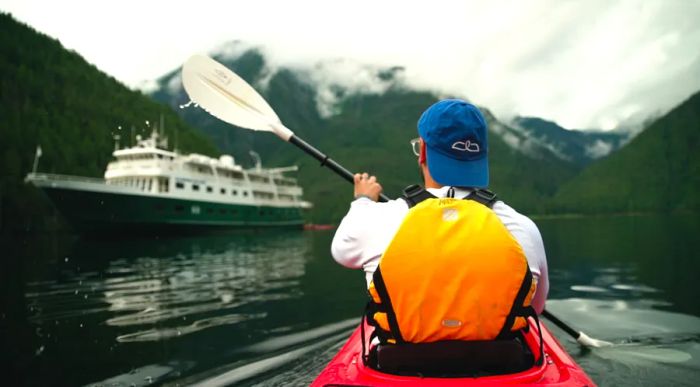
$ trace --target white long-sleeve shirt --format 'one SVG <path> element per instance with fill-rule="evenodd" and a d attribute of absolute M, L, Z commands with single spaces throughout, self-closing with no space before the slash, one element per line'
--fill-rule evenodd
<path fill-rule="evenodd" d="M 332 255 L 337 262 L 346 267 L 365 270 L 367 285 L 372 281 L 372 276 L 379 264 L 380 258 L 389 245 L 409 210 L 407 203 L 401 199 L 378 203 L 366 198 L 361 198 L 352 202 L 349 210 L 337 229 L 331 247 Z M 495 213 L 520 245 L 525 254 L 534 279 L 537 283 L 536 291 L 533 297 L 532 304 L 538 314 L 543 310 L 549 288 L 546 255 L 541 235 L 534 222 L 501 201 L 497 201 L 493 207 Z M 428 189 L 429 192 L 437 197 L 446 197 L 449 186 L 436 189 Z M 462 198 L 469 194 L 469 190 L 456 188 L 454 197 Z"/>

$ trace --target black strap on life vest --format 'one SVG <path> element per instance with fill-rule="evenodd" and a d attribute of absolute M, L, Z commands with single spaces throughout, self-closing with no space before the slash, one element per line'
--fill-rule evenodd
<path fill-rule="evenodd" d="M 493 192 L 487 189 L 475 189 L 467 195 L 465 199 L 473 200 L 478 202 L 490 208 L 493 208 L 493 206 L 497 200 L 497 195 Z"/>
<path fill-rule="evenodd" d="M 400 331 L 397 318 L 381 272 L 380 267 L 377 268 L 373 275 L 373 282 L 382 304 L 378 306 L 380 311 L 386 313 L 390 331 L 388 335 L 383 336 L 381 332 L 377 332 L 379 333 L 380 340 L 385 341 L 390 338 L 395 340 L 397 344 L 405 343 Z M 377 327 L 380 327 L 376 323 L 377 330 L 382 331 Z M 372 303 L 374 302 L 370 299 Z"/>
<path fill-rule="evenodd" d="M 528 307 L 531 313 L 531 316 L 535 319 L 537 327 L 539 338 L 539 357 L 535 363 L 537 365 L 542 365 L 544 361 L 544 346 L 542 332 L 540 323 L 539 318 L 536 312 L 532 306 Z"/>
<path fill-rule="evenodd" d="M 407 202 L 409 208 L 411 208 L 423 201 L 432 198 L 437 198 L 423 187 L 419 185 L 410 185 L 404 189 L 404 193 L 401 197 Z M 482 204 L 492 209 L 494 204 L 498 199 L 495 193 L 486 189 L 474 189 L 463 199 L 473 200 Z M 451 186 L 450 189 L 454 189 Z"/>
<path fill-rule="evenodd" d="M 423 201 L 432 198 L 436 198 L 436 197 L 419 185 L 415 184 L 409 186 L 405 188 L 401 197 L 407 203 L 409 208 L 411 208 Z"/>
<path fill-rule="evenodd" d="M 516 317 L 521 317 L 526 318 L 531 315 L 530 307 L 524 307 L 523 304 L 532 284 L 533 278 L 532 274 L 528 266 L 520 288 L 515 298 L 510 311 L 507 316 L 501 330 L 497 336 L 497 338 L 505 338 L 512 335 L 512 328 L 515 321 Z M 534 312 L 533 308 L 532 312 Z"/>

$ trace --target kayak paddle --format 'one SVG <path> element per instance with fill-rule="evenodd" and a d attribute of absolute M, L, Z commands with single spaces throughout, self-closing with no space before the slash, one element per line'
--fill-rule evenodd
<path fill-rule="evenodd" d="M 613 344 L 609 342 L 589 337 L 584 332 L 575 330 L 545 309 L 542 311 L 542 315 L 564 331 L 572 337 L 581 345 L 587 347 L 593 347 L 597 348 L 601 347 L 612 346 Z"/>
<path fill-rule="evenodd" d="M 201 55 L 194 55 L 184 63 L 182 71 L 182 80 L 184 88 L 191 100 L 219 119 L 236 126 L 253 130 L 272 132 L 283 140 L 291 143 L 321 162 L 321 166 L 326 166 L 349 182 L 354 182 L 352 173 L 320 151 L 295 135 L 290 129 L 283 125 L 276 113 L 259 93 L 244 80 L 228 68 L 207 56 Z M 386 195 L 380 194 L 379 201 L 389 201 Z"/>
<path fill-rule="evenodd" d="M 182 80 L 184 88 L 192 101 L 214 116 L 230 124 L 247 129 L 272 132 L 285 141 L 293 144 L 321 162 L 321 166 L 327 167 L 349 182 L 354 183 L 353 174 L 342 166 L 294 134 L 292 130 L 283 125 L 280 119 L 264 98 L 251 86 L 244 80 L 228 68 L 207 56 L 201 55 L 194 55 L 184 63 L 182 71 Z M 581 345 L 589 347 L 599 347 L 613 344 L 589 337 L 585 333 L 575 330 L 545 310 L 541 313 L 551 321 L 577 340 Z M 380 201 L 389 201 L 386 195 L 380 194 Z"/>

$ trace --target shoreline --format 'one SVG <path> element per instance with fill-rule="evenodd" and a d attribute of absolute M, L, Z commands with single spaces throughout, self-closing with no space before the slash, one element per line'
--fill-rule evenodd
<path fill-rule="evenodd" d="M 613 212 L 591 213 L 569 213 L 547 214 L 529 214 L 527 216 L 533 219 L 575 219 L 584 218 L 607 217 L 626 217 L 647 216 L 670 215 L 691 215 L 698 214 L 698 212 L 689 210 L 685 210 L 683 211 L 671 211 L 665 212 L 649 211 Z"/>

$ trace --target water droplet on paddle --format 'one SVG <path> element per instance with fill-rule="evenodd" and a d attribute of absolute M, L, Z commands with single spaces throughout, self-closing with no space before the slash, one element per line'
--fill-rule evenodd
<path fill-rule="evenodd" d="M 194 104 L 194 101 L 191 100 L 185 104 L 183 104 L 179 105 L 180 109 L 183 109 L 190 106 Z"/>

